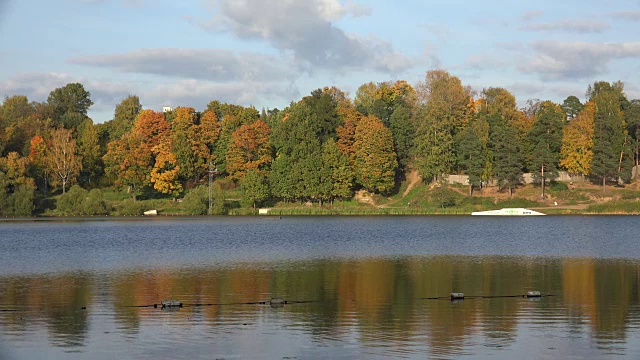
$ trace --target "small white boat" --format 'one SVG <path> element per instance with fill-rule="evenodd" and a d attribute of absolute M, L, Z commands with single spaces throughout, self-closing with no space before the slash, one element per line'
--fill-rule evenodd
<path fill-rule="evenodd" d="M 502 208 L 504 209 L 476 212 L 474 212 L 470 215 L 479 216 L 536 216 L 547 215 L 542 213 L 527 209 L 521 208 Z"/>

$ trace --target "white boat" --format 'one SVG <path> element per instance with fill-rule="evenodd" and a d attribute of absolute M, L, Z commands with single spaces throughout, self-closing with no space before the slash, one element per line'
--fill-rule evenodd
<path fill-rule="evenodd" d="M 474 212 L 470 215 L 479 216 L 536 216 L 547 215 L 542 213 L 527 209 L 521 208 L 502 208 L 504 209 L 476 212 Z"/>

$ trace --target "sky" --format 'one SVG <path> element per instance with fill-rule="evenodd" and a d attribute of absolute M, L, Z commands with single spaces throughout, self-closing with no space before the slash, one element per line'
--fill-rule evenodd
<path fill-rule="evenodd" d="M 431 68 L 447 70 L 478 92 L 487 87 L 504 87 L 513 93 L 522 107 L 531 98 L 561 102 L 571 94 L 583 99 L 588 85 L 596 81 L 623 81 L 628 99 L 640 98 L 640 0 L 527 1 L 503 0 L 470 1 L 306 0 L 0 0 L 0 96 L 25 95 L 32 101 L 46 101 L 49 92 L 68 83 L 81 82 L 90 93 L 94 104 L 88 113 L 97 123 L 112 119 L 116 104 L 130 94 L 139 96 L 143 107 L 159 111 L 164 106 L 190 106 L 202 111 L 212 99 L 260 108 L 283 108 L 318 88 L 335 86 L 354 96 L 359 86 L 365 83 L 404 79 L 415 86 Z"/>

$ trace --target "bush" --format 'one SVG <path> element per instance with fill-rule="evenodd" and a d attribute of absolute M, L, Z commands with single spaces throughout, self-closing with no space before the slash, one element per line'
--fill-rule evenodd
<path fill-rule="evenodd" d="M 562 182 L 560 182 L 552 181 L 550 184 L 550 190 L 555 191 L 564 191 L 569 189 L 568 185 L 566 183 Z"/>
<path fill-rule="evenodd" d="M 89 192 L 87 196 L 82 203 L 83 213 L 87 215 L 105 215 L 109 213 L 108 205 L 105 203 L 103 191 L 99 189 L 94 189 Z"/>
<path fill-rule="evenodd" d="M 32 216 L 35 208 L 34 204 L 35 194 L 35 186 L 28 184 L 24 184 L 18 186 L 11 198 L 13 207 L 13 214 L 16 216 Z"/>
<path fill-rule="evenodd" d="M 66 215 L 80 215 L 84 214 L 83 203 L 88 194 L 89 193 L 78 185 L 74 185 L 67 192 L 63 194 L 57 202 L 57 209 L 61 212 Z"/>
<path fill-rule="evenodd" d="M 145 204 L 139 201 L 135 201 L 131 199 L 127 199 L 129 200 L 122 201 L 116 208 L 118 215 L 135 216 L 142 215 L 145 210 Z"/>
<path fill-rule="evenodd" d="M 208 214 L 209 198 L 208 186 L 201 185 L 191 190 L 185 195 L 182 204 L 186 213 L 194 215 L 201 215 Z M 212 186 L 212 198 L 213 202 L 212 207 L 212 214 L 215 215 L 225 214 L 224 192 L 220 183 L 216 181 Z"/>
<path fill-rule="evenodd" d="M 187 214 L 194 215 L 202 215 L 207 213 L 208 207 L 208 190 L 206 186 L 199 186 L 190 190 L 189 190 L 183 199 L 182 204 L 184 209 Z"/>
<path fill-rule="evenodd" d="M 430 194 L 430 198 L 431 202 L 442 208 L 452 207 L 456 205 L 456 199 L 458 194 L 454 191 L 446 187 L 442 186 L 436 188 L 432 190 Z"/>

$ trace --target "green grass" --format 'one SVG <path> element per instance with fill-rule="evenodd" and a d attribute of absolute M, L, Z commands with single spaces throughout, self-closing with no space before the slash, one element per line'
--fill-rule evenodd
<path fill-rule="evenodd" d="M 624 189 L 619 191 L 620 199 L 623 200 L 640 200 L 640 191 L 627 189 Z"/>
<path fill-rule="evenodd" d="M 438 214 L 443 215 L 462 215 L 469 214 L 467 210 L 456 208 L 446 208 L 444 209 L 438 208 L 362 208 L 358 209 L 354 208 L 295 208 L 276 208 L 269 211 L 269 215 L 275 216 L 284 215 L 313 215 L 315 216 L 330 215 L 363 216 L 384 215 L 434 215 Z"/>
<path fill-rule="evenodd" d="M 532 201 L 527 199 L 519 198 L 514 198 L 502 201 L 496 203 L 497 208 L 498 207 L 505 208 L 521 208 L 538 207 L 542 205 L 543 205 L 536 201 Z"/>
<path fill-rule="evenodd" d="M 640 214 L 640 201 L 611 201 L 606 203 L 590 205 L 585 211 L 585 213 L 598 214 Z"/>

